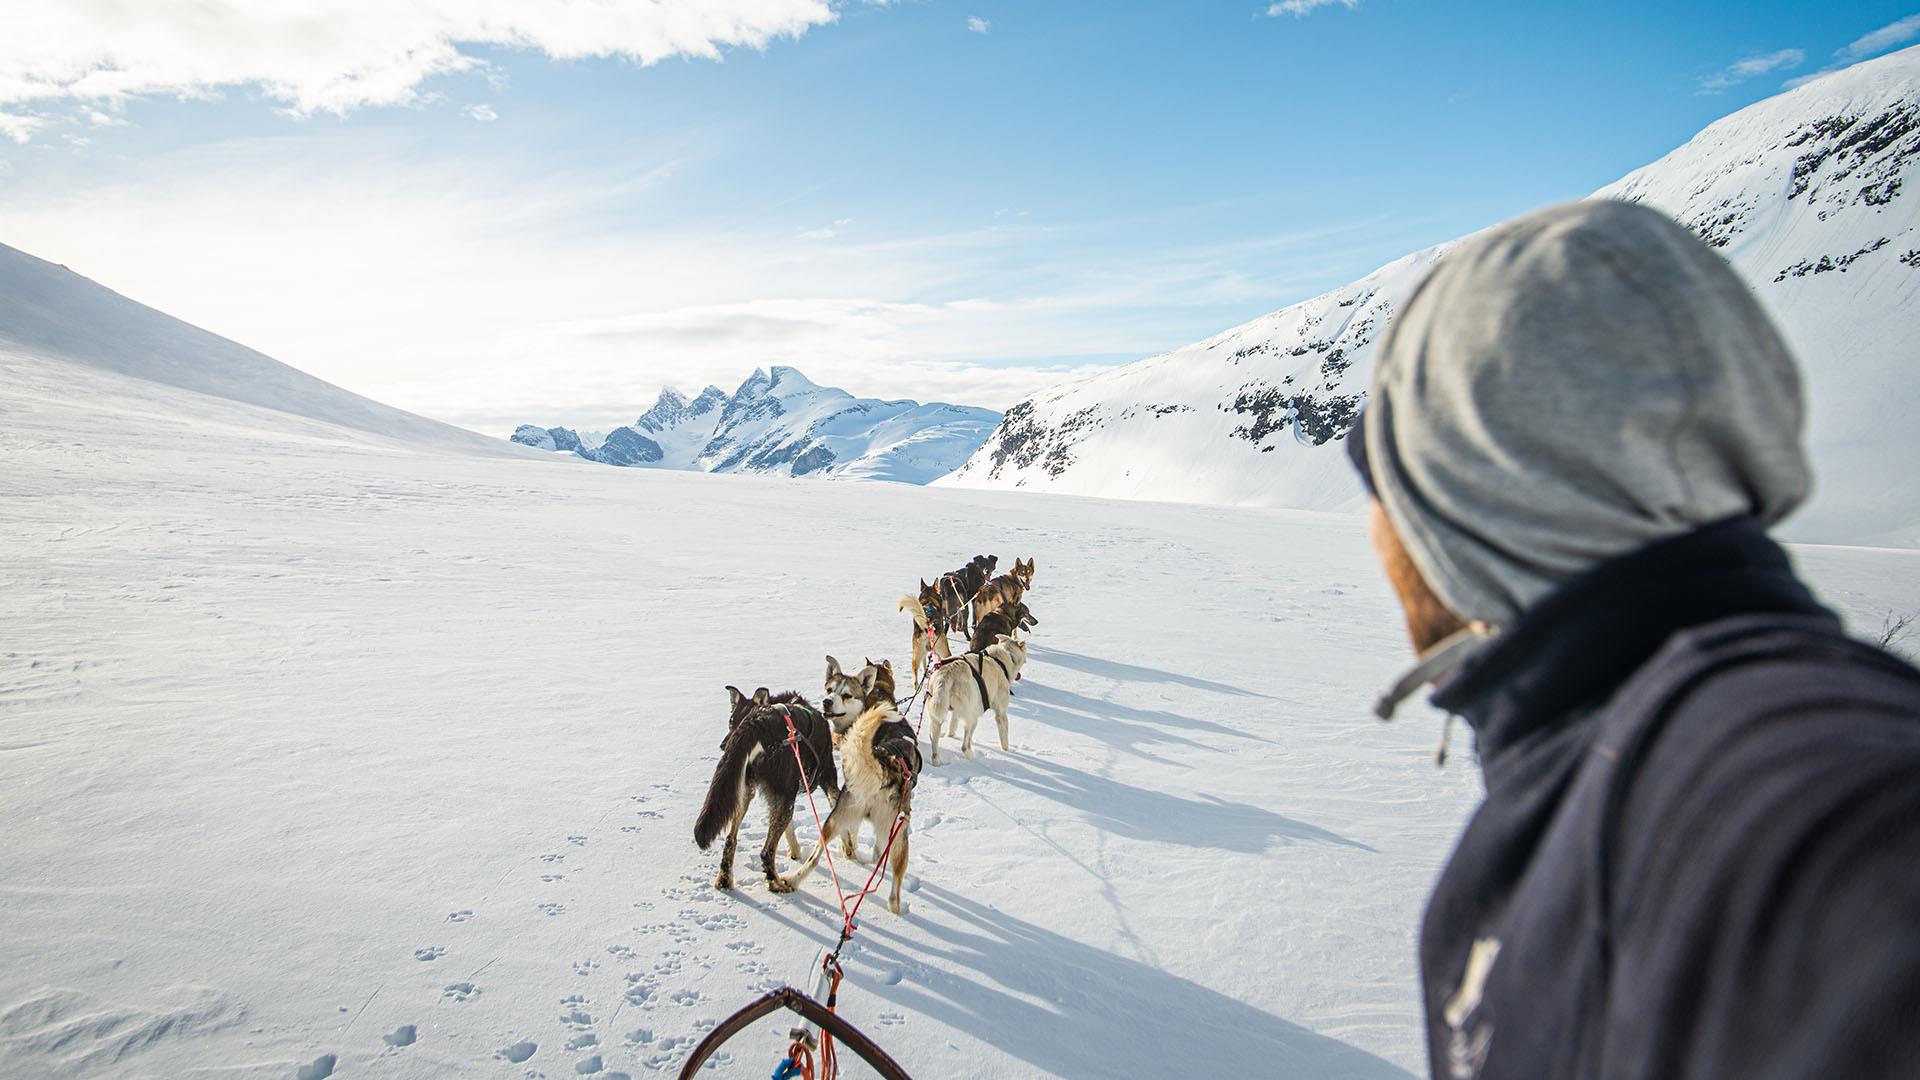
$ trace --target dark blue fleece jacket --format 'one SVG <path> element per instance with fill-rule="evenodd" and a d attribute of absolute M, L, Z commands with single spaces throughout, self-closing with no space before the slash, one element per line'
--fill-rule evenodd
<path fill-rule="evenodd" d="M 1543 600 L 1443 687 L 1433 700 L 1472 724 L 1488 790 L 1435 889 L 1420 944 L 1434 1076 L 1468 1078 L 1920 1078 L 1920 672 L 1848 636 L 1795 576 L 1786 554 L 1752 521 L 1739 518 L 1610 562 Z"/>

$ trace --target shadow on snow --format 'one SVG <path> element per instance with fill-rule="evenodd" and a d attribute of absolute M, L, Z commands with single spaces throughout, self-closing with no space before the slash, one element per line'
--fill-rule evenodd
<path fill-rule="evenodd" d="M 1170 728 L 1193 732 L 1224 735 L 1255 742 L 1271 742 L 1221 723 L 1094 698 L 1023 678 L 1016 688 L 1013 706 L 1017 716 L 1028 716 L 1055 727 L 1083 734 L 1140 756 L 1155 757 L 1139 748 L 1141 744 L 1168 744 L 1215 752 L 1227 751 L 1166 730 Z"/>
<path fill-rule="evenodd" d="M 1169 683 L 1205 691 L 1239 697 L 1265 697 L 1269 696 L 1219 682 L 1149 667 L 1095 657 L 1036 644 L 1031 647 L 1031 659 L 1119 682 Z"/>
<path fill-rule="evenodd" d="M 914 903 L 928 905 L 924 916 L 913 920 L 912 937 L 899 933 L 887 913 L 862 920 L 862 930 L 849 949 L 848 977 L 856 991 L 948 1024 L 1043 1072 L 1068 1077 L 1107 1077 L 1119 1075 L 1301 1077 L 1316 1080 L 1409 1080 L 1410 1074 L 1383 1059 L 1157 967 L 1082 943 L 923 881 Z M 895 985 L 888 969 L 897 969 L 903 978 Z M 973 973 L 941 969 L 927 960 Z"/>
<path fill-rule="evenodd" d="M 1323 828 L 1252 805 L 1227 801 L 1205 794 L 1195 798 L 1134 786 L 1024 754 L 995 752 L 991 768 L 981 775 L 1053 800 L 1072 809 L 1098 828 L 1132 839 L 1257 854 L 1265 851 L 1273 840 L 1322 842 L 1372 852 L 1372 847 Z"/>

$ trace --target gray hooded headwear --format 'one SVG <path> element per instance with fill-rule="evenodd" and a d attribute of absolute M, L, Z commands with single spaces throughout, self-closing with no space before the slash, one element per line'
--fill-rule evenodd
<path fill-rule="evenodd" d="M 1548 209 L 1489 230 L 1445 256 L 1408 301 L 1383 344 L 1366 411 L 1363 449 L 1375 492 L 1408 552 L 1437 596 L 1461 618 L 1506 626 L 1555 587 L 1611 557 L 1743 513 L 1774 524 L 1805 500 L 1811 481 L 1802 446 L 1803 406 L 1797 367 L 1777 330 L 1727 262 L 1690 233 L 1655 210 L 1616 201 L 1589 201 Z"/>

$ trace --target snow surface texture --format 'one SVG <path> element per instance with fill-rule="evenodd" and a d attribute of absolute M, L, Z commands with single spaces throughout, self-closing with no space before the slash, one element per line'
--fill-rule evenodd
<path fill-rule="evenodd" d="M 285 365 L 262 354 L 130 300 L 62 267 L 0 244 L 0 349 L 65 360 L 94 369 L 127 375 L 147 383 L 189 390 L 345 427 L 381 440 L 398 440 L 412 446 L 519 458 L 527 453 L 510 444 L 412 414 L 351 393 Z M 92 434 L 75 433 L 75 448 L 92 444 Z"/>
<path fill-rule="evenodd" d="M 844 390 L 818 386 L 793 367 L 774 366 L 770 373 L 758 369 L 731 395 L 712 385 L 691 400 L 670 386 L 636 423 L 592 440 L 567 429 L 521 425 L 511 439 L 544 450 L 574 453 L 591 460 L 629 467 L 870 479 L 923 484 L 950 473 L 979 448 L 1000 419 L 1000 414 L 983 408 L 901 400 L 857 399 Z"/>
<path fill-rule="evenodd" d="M 861 484 L 799 485 L 767 478 L 563 467 L 550 459 L 446 454 L 431 428 L 424 450 L 88 364 L 0 350 L 0 594 L 7 614 L 0 680 L 0 1077 L 668 1076 L 716 1021 L 775 984 L 800 981 L 839 925 L 831 886 L 817 874 L 796 896 L 771 896 L 743 853 L 736 893 L 711 888 L 717 858 L 689 841 L 726 719 L 724 683 L 819 691 L 825 656 L 907 658 L 903 589 L 980 551 L 1037 558 L 1035 647 L 1012 708 L 1012 746 L 929 770 L 917 788 L 905 914 L 870 903 L 849 954 L 841 1010 L 921 1077 L 1190 1076 L 1404 1077 L 1423 1068 L 1414 932 L 1425 893 L 1480 788 L 1470 763 L 1434 771 L 1435 717 L 1419 709 L 1392 728 L 1368 720 L 1366 703 L 1405 661 L 1399 623 L 1354 517 Z M 1807 548 L 1798 555 L 1829 598 L 1870 631 L 1892 610 L 1920 610 L 1920 553 Z M 717 1075 L 766 1076 L 785 1041 L 771 1021 L 730 1044 Z M 765 816 L 754 808 L 741 846 L 757 849 Z"/>
<path fill-rule="evenodd" d="M 1675 152 L 1594 195 L 1647 202 L 1688 225 L 1731 260 L 1779 323 L 1803 362 L 1811 405 L 1809 438 L 1818 474 L 1816 498 L 1789 524 L 1786 535 L 1825 542 L 1920 545 L 1920 491 L 1909 464 L 1920 450 L 1913 418 L 1920 410 L 1920 47 L 1835 73 L 1719 120 Z M 1208 340 L 1052 390 L 1013 406 L 982 448 L 943 485 L 1019 488 L 1129 498 L 1336 510 L 1354 510 L 1362 496 L 1339 447 L 1370 384 L 1374 353 L 1393 315 L 1434 262 L 1459 240 L 1400 259 L 1345 287 L 1267 315 Z"/>

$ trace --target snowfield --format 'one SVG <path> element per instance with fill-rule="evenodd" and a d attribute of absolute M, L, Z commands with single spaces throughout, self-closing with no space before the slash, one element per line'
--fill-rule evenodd
<path fill-rule="evenodd" d="M 1419 709 L 1391 728 L 1369 720 L 1366 705 L 1405 658 L 1396 615 L 1355 517 L 859 483 L 809 486 L 770 478 L 574 467 L 536 455 L 469 453 L 456 439 L 411 443 L 0 346 L 0 991 L 0 1077 L 632 1077 L 670 1074 L 714 1022 L 777 983 L 800 982 L 839 920 L 823 873 L 792 897 L 771 896 L 744 857 L 736 893 L 711 888 L 716 859 L 689 839 L 725 724 L 725 683 L 819 691 L 825 656 L 906 658 L 907 624 L 894 602 L 916 580 L 982 551 L 1037 558 L 1035 653 L 1013 704 L 1012 745 L 930 770 L 917 791 L 906 914 L 869 903 L 848 959 L 842 1011 L 920 1077 L 1132 1076 L 1395 1077 L 1424 1072 L 1413 940 L 1423 896 L 1480 789 L 1469 758 L 1435 771 L 1436 716 Z M 1920 553 L 1816 548 L 1798 554 L 1829 599 L 1871 629 L 1889 609 L 1920 609 Z M 767 1076 L 785 1026 L 768 1023 L 732 1043 L 716 1075 Z M 742 847 L 757 846 L 764 815 L 755 808 Z"/>

